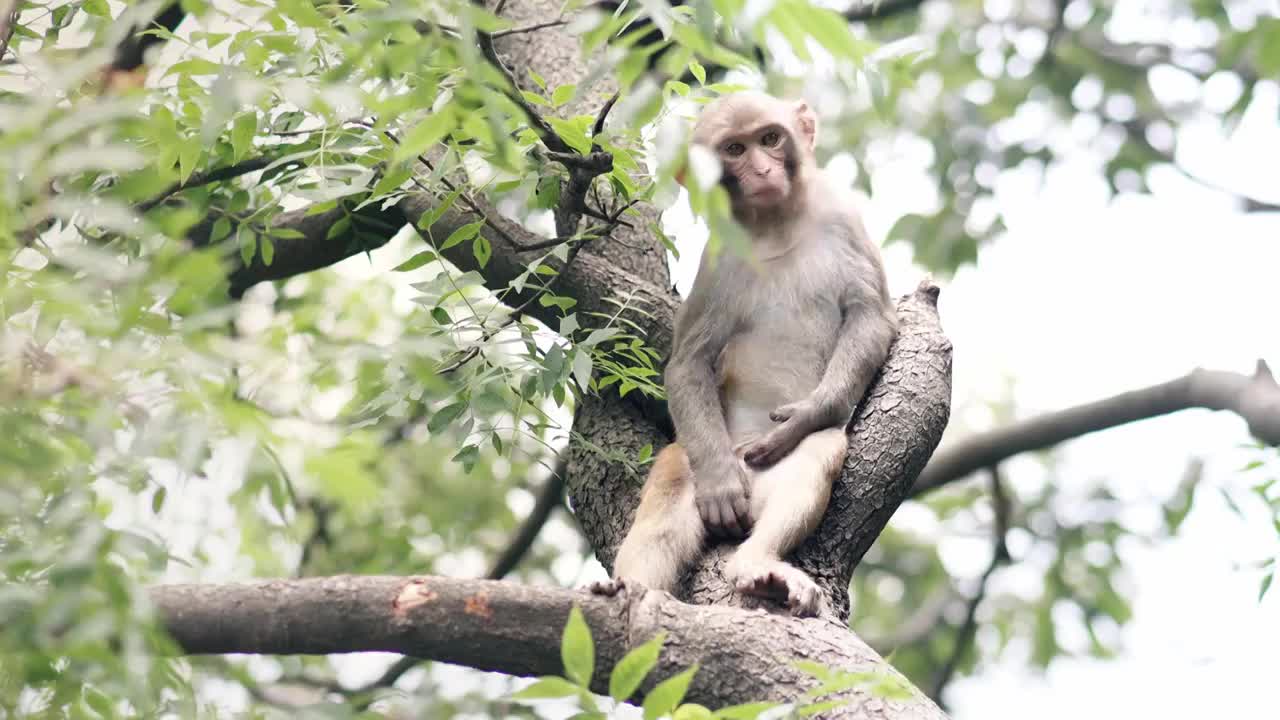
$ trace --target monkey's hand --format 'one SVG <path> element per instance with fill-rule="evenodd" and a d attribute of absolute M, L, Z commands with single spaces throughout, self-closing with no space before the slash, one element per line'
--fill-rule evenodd
<path fill-rule="evenodd" d="M 751 524 L 747 491 L 747 479 L 745 471 L 735 457 L 730 455 L 720 461 L 712 463 L 709 467 L 694 468 L 695 500 L 699 514 L 709 535 L 720 538 L 743 538 L 750 528 Z"/>
<path fill-rule="evenodd" d="M 779 424 L 762 438 L 746 446 L 743 458 L 752 467 L 762 467 L 772 465 L 787 455 L 809 434 L 817 429 L 819 413 L 815 404 L 809 399 L 781 406 L 770 412 L 770 420 Z"/>

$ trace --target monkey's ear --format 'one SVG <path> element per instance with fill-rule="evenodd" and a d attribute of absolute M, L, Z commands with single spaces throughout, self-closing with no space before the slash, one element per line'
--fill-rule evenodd
<path fill-rule="evenodd" d="M 801 134 L 801 140 L 806 150 L 813 151 L 816 143 L 818 120 L 816 115 L 803 99 L 795 103 L 795 110 L 797 126 Z"/>

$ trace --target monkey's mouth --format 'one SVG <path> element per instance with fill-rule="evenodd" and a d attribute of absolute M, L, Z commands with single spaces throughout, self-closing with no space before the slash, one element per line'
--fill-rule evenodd
<path fill-rule="evenodd" d="M 781 198 L 785 194 L 782 188 L 775 186 L 765 186 L 750 190 L 746 195 L 753 200 L 761 200 Z"/>

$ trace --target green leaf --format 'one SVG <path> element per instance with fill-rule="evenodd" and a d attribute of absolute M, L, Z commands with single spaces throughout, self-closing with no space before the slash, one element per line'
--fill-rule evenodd
<path fill-rule="evenodd" d="M 561 698 L 579 694 L 581 689 L 561 677 L 544 677 L 509 697 L 513 700 L 537 700 Z"/>
<path fill-rule="evenodd" d="M 178 157 L 180 180 L 185 183 L 194 171 L 204 150 L 205 149 L 197 136 L 183 141 L 178 150 Z"/>
<path fill-rule="evenodd" d="M 575 378 L 578 384 L 584 391 L 589 389 L 593 363 L 590 354 L 582 350 L 577 350 L 574 355 L 572 370 Z"/>
<path fill-rule="evenodd" d="M 653 447 L 652 442 L 644 446 L 639 450 L 637 460 L 638 463 L 645 463 L 653 456 Z"/>
<path fill-rule="evenodd" d="M 216 75 L 221 72 L 222 66 L 206 59 L 196 57 L 178 62 L 168 68 L 164 75 L 165 76 L 176 74 L 191 76 L 201 76 Z"/>
<path fill-rule="evenodd" d="M 673 720 L 711 720 L 714 716 L 708 708 L 699 704 L 685 704 L 677 708 L 673 715 Z"/>
<path fill-rule="evenodd" d="M 591 141 L 588 137 L 586 130 L 594 120 L 588 115 L 570 120 L 564 120 L 553 117 L 546 118 L 548 122 L 563 141 L 579 152 L 585 154 L 589 152 L 591 147 Z"/>
<path fill-rule="evenodd" d="M 756 702 L 736 705 L 720 709 L 714 713 L 714 717 L 729 720 L 754 720 L 761 714 L 778 706 L 778 703 L 770 702 Z"/>
<path fill-rule="evenodd" d="M 700 84 L 705 84 L 706 80 L 706 72 L 704 67 L 696 60 L 691 60 L 689 64 L 689 69 Z"/>
<path fill-rule="evenodd" d="M 111 18 L 110 9 L 106 0 L 85 0 L 82 5 L 82 9 L 88 14 L 100 17 Z"/>
<path fill-rule="evenodd" d="M 461 188 L 458 188 L 453 191 L 436 207 L 424 213 L 419 219 L 417 226 L 421 231 L 429 231 L 432 226 L 451 208 L 461 193 Z"/>
<path fill-rule="evenodd" d="M 471 239 L 476 236 L 483 225 L 485 221 L 482 220 L 464 225 L 454 230 L 440 247 L 441 250 L 450 248 Z"/>
<path fill-rule="evenodd" d="M 492 254 L 492 250 L 490 242 L 483 234 L 477 232 L 473 244 L 473 255 L 476 259 L 480 267 L 484 269 Z"/>
<path fill-rule="evenodd" d="M 666 632 L 659 632 L 654 638 L 629 652 L 616 664 L 610 676 L 609 693 L 611 697 L 621 702 L 630 698 L 656 664 L 666 636 Z"/>
<path fill-rule="evenodd" d="M 809 717 L 821 712 L 825 712 L 849 703 L 849 700 L 831 700 L 802 706 L 797 709 L 798 714 L 803 717 Z"/>
<path fill-rule="evenodd" d="M 399 163 L 422 154 L 431 147 L 437 144 L 455 127 L 454 115 L 449 105 L 440 111 L 428 116 L 405 134 L 396 150 L 392 156 L 393 163 Z"/>
<path fill-rule="evenodd" d="M 428 422 L 428 432 L 434 435 L 440 433 L 457 419 L 468 408 L 468 403 L 464 401 L 454 403 L 446 406 L 435 413 Z"/>
<path fill-rule="evenodd" d="M 259 238 L 260 251 L 263 261 L 266 266 L 271 266 L 274 258 L 274 244 L 268 236 L 264 235 Z"/>
<path fill-rule="evenodd" d="M 643 704 L 643 715 L 646 720 L 654 720 L 673 711 L 683 699 L 692 680 L 700 666 L 696 663 L 688 669 L 659 683 L 646 697 Z"/>
<path fill-rule="evenodd" d="M 229 218 L 222 216 L 215 222 L 211 231 L 210 242 L 215 243 L 224 239 L 230 234 L 231 228 L 231 224 Z"/>
<path fill-rule="evenodd" d="M 250 229 L 248 225 L 243 224 L 238 227 L 236 232 L 241 258 L 246 266 L 251 264 L 254 255 L 257 247 L 257 241 L 256 234 Z"/>
<path fill-rule="evenodd" d="M 1265 597 L 1272 584 L 1274 577 L 1274 571 L 1269 573 L 1262 579 L 1258 597 L 1258 601 L 1261 602 Z"/>
<path fill-rule="evenodd" d="M 552 102 L 554 106 L 559 107 L 572 99 L 576 90 L 576 84 L 568 84 L 557 87 L 552 94 Z"/>
<path fill-rule="evenodd" d="M 153 512 L 158 514 L 163 507 L 167 494 L 167 487 L 161 485 L 153 495 L 152 502 L 152 508 Z"/>
<path fill-rule="evenodd" d="M 105 718 L 110 718 L 115 717 L 113 702 L 108 696 L 94 688 L 86 686 L 83 690 L 83 696 L 85 701 L 93 711 Z"/>
<path fill-rule="evenodd" d="M 233 150 L 233 159 L 237 162 L 241 160 L 252 146 L 252 142 L 257 130 L 257 115 L 253 111 L 238 116 L 233 123 L 231 135 L 231 142 Z"/>
<path fill-rule="evenodd" d="M 405 272 L 422 267 L 436 258 L 436 253 L 432 250 L 428 249 L 417 253 L 407 260 L 394 268 L 392 272 Z"/>
<path fill-rule="evenodd" d="M 557 175 L 546 175 L 539 178 L 535 189 L 534 202 L 534 207 L 538 209 L 550 209 L 555 207 L 559 202 L 561 191 L 561 178 Z"/>
<path fill-rule="evenodd" d="M 344 215 L 331 225 L 326 234 L 326 239 L 332 240 L 348 232 L 351 228 L 352 221 L 350 215 Z"/>
<path fill-rule="evenodd" d="M 566 675 L 584 689 L 588 689 L 594 670 L 594 646 L 591 634 L 579 607 L 575 604 L 571 609 L 562 638 L 561 653 Z"/>

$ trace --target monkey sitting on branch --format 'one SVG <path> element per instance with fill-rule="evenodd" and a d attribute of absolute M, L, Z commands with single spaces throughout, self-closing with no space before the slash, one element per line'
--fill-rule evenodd
<path fill-rule="evenodd" d="M 702 110 L 691 141 L 712 151 L 722 164 L 721 183 L 728 193 L 734 218 L 747 230 L 754 262 L 725 254 L 710 262 L 705 250 L 690 294 L 679 310 L 665 384 L 677 439 L 654 458 L 632 526 L 617 554 L 612 580 L 591 585 L 592 592 L 611 596 L 629 584 L 673 592 L 683 572 L 702 551 L 704 540 L 743 540 L 730 558 L 725 574 L 739 593 L 779 599 L 797 616 L 818 614 L 822 594 L 814 580 L 784 559 L 819 525 L 849 447 L 845 428 L 887 356 L 897 332 L 897 315 L 890 300 L 879 248 L 870 240 L 860 217 L 824 176 L 814 157 L 818 119 L 806 103 L 752 92 L 724 96 Z"/>

